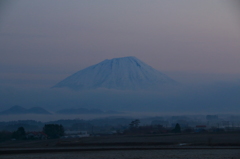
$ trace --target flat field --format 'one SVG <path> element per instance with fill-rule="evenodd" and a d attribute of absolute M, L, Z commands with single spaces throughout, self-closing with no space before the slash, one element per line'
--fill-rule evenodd
<path fill-rule="evenodd" d="M 134 150 L 120 151 L 122 150 L 116 151 L 100 151 L 72 152 L 68 152 L 60 153 L 62 152 L 54 153 L 45 153 L 23 154 L 1 155 L 1 159 L 239 159 L 240 157 L 240 151 L 235 149 L 236 150 L 231 150 L 228 149 L 224 150 L 140 150 Z"/>
<path fill-rule="evenodd" d="M 11 141 L 0 143 L 0 158 L 3 159 L 56 159 L 65 159 L 69 158 L 74 159 L 76 158 L 81 159 L 143 159 L 151 158 L 172 159 L 201 159 L 205 158 L 210 159 L 240 159 L 240 133 L 207 133 L 203 134 L 174 134 L 148 135 L 106 136 L 92 137 L 76 139 L 65 139 L 20 141 Z"/>

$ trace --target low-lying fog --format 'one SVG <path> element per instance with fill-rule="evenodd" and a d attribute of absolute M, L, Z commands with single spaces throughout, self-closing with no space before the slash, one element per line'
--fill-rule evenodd
<path fill-rule="evenodd" d="M 41 107 L 53 113 L 52 115 L 19 115 L 15 116 L 9 115 L 1 115 L 0 120 L 21 119 L 30 119 L 34 118 L 36 120 L 53 120 L 63 118 L 67 118 L 71 119 L 78 118 L 82 118 L 87 119 L 95 117 L 102 117 L 107 115 L 59 115 L 53 114 L 58 110 L 66 108 L 76 108 L 99 109 L 105 111 L 115 111 L 124 112 L 120 115 L 132 114 L 134 112 L 140 114 L 149 113 L 153 115 L 174 114 L 193 114 L 220 113 L 237 114 L 240 110 L 240 81 L 238 76 L 230 77 L 232 76 L 221 76 L 193 74 L 189 74 L 167 73 L 179 82 L 179 86 L 170 87 L 157 91 L 122 91 L 102 89 L 85 91 L 74 91 L 67 89 L 61 89 L 57 88 L 51 89 L 49 86 L 55 84 L 50 82 L 44 87 L 24 87 L 24 85 L 7 86 L 5 85 L 0 87 L 0 106 L 1 104 L 0 112 L 15 105 L 21 106 L 25 108 L 37 107 Z"/>

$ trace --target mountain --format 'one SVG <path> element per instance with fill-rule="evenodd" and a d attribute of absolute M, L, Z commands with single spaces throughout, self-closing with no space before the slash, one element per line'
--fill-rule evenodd
<path fill-rule="evenodd" d="M 16 114 L 14 115 L 21 114 L 52 114 L 50 113 L 44 109 L 40 107 L 35 107 L 28 109 L 26 109 L 20 106 L 16 105 L 17 106 L 14 106 L 8 109 L 1 112 L 0 111 L 0 115 L 12 115 Z"/>
<path fill-rule="evenodd" d="M 115 58 L 110 60 L 105 60 L 95 65 L 93 65 L 77 72 L 58 83 L 52 88 L 59 88 L 66 87 L 77 90 L 93 89 L 102 88 L 122 90 L 135 90 L 156 88 L 161 87 L 165 85 L 171 85 L 176 83 L 175 81 L 164 74 L 153 68 L 135 57 L 130 56 L 130 57 Z"/>
<path fill-rule="evenodd" d="M 28 108 L 28 113 L 35 114 L 51 114 L 51 113 L 44 109 L 40 107 L 33 107 L 29 109 Z"/>
<path fill-rule="evenodd" d="M 26 114 L 27 113 L 27 109 L 24 108 L 20 106 L 16 105 L 8 109 L 1 112 L 0 113 L 1 115 L 16 114 Z"/>
<path fill-rule="evenodd" d="M 56 112 L 56 114 L 119 114 L 122 112 L 114 111 L 103 111 L 99 109 L 94 109 L 78 108 L 68 108 L 66 109 L 62 109 Z"/>
<path fill-rule="evenodd" d="M 84 108 L 75 108 L 77 109 L 73 108 L 69 108 L 67 109 L 63 109 L 56 112 L 58 114 L 102 114 L 105 113 L 101 110 L 97 109 L 89 109 L 91 110 Z"/>

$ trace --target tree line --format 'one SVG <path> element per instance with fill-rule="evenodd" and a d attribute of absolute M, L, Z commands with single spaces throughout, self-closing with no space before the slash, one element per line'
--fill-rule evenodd
<path fill-rule="evenodd" d="M 64 127 L 60 124 L 45 124 L 42 130 L 43 133 L 46 134 L 47 138 L 55 139 L 53 138 L 59 138 L 64 135 Z M 25 131 L 24 127 L 20 127 L 15 131 L 11 132 L 5 131 L 1 131 L 0 134 L 0 141 L 11 140 L 9 139 L 18 140 L 23 140 L 27 139 L 27 132 Z"/>

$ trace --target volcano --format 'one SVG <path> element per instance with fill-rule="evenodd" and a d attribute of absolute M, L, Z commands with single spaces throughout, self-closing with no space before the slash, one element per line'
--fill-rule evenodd
<path fill-rule="evenodd" d="M 60 88 L 67 87 L 71 89 L 78 90 L 85 90 L 103 88 L 107 89 L 126 90 L 138 90 L 153 89 L 157 89 L 167 85 L 173 85 L 177 83 L 166 75 L 146 64 L 140 60 L 135 57 L 129 56 L 131 57 L 114 58 L 109 60 L 105 60 L 95 65 L 93 65 L 77 72 L 63 80 L 54 86 L 52 88 Z"/>

